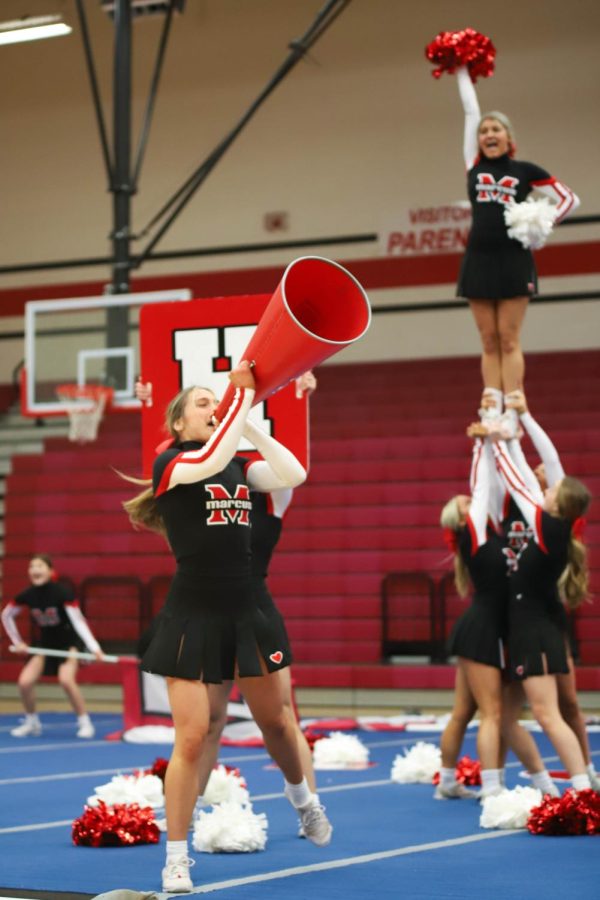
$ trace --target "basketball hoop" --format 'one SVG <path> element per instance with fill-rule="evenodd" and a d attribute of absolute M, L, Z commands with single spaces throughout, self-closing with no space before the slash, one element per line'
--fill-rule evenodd
<path fill-rule="evenodd" d="M 96 384 L 80 385 L 71 383 L 57 386 L 56 394 L 63 403 L 70 422 L 69 440 L 81 444 L 96 440 L 99 425 L 105 410 L 111 403 L 114 393 L 113 388 Z"/>

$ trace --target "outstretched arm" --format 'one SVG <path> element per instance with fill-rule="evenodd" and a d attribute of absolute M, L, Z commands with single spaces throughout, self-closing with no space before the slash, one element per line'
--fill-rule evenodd
<path fill-rule="evenodd" d="M 541 507 L 532 495 L 510 455 L 505 442 L 500 440 L 493 444 L 493 451 L 498 471 L 507 489 L 518 506 L 527 524 L 533 529 L 536 540 L 539 544 L 539 536 L 541 532 Z"/>
<path fill-rule="evenodd" d="M 464 159 L 467 170 L 471 169 L 479 153 L 478 136 L 478 129 L 481 113 L 475 89 L 468 70 L 466 66 L 461 66 L 456 71 L 459 93 L 465 116 L 463 146 Z"/>
<path fill-rule="evenodd" d="M 547 484 L 551 487 L 564 478 L 565 474 L 558 452 L 549 436 L 529 412 L 525 396 L 522 391 L 515 391 L 507 396 L 507 407 L 516 409 L 525 430 L 529 436 L 544 466 Z"/>
<path fill-rule="evenodd" d="M 471 535 L 471 545 L 473 553 L 487 542 L 487 525 L 489 510 L 490 487 L 491 481 L 490 477 L 489 460 L 482 441 L 478 438 L 474 444 L 473 449 L 470 482 L 471 490 L 471 502 L 467 522 Z"/>

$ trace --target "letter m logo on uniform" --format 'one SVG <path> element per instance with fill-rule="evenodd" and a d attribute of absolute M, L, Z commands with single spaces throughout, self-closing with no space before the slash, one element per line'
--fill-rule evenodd
<path fill-rule="evenodd" d="M 506 175 L 496 182 L 493 175 L 489 173 L 479 173 L 476 186 L 477 194 L 476 200 L 483 203 L 492 202 L 497 202 L 505 205 L 510 203 L 515 200 L 517 186 L 519 182 L 518 178 Z"/>
<path fill-rule="evenodd" d="M 249 495 L 249 489 L 247 485 L 237 485 L 233 497 L 222 484 L 205 484 L 205 488 L 211 498 L 206 501 L 206 507 L 208 512 L 207 525 L 220 525 L 235 524 L 249 526 L 249 516 L 252 506 Z"/>

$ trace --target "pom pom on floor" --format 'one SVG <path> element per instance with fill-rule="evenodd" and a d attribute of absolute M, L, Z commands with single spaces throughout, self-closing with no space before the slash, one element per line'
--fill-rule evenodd
<path fill-rule="evenodd" d="M 545 198 L 537 199 L 529 198 L 521 203 L 512 203 L 505 207 L 504 215 L 508 236 L 519 241 L 527 249 L 539 249 L 544 245 L 553 228 L 555 215 L 555 207 Z"/>
<path fill-rule="evenodd" d="M 154 819 L 154 811 L 149 807 L 141 808 L 136 804 L 129 805 L 119 804 L 109 806 L 100 801 L 97 807 L 85 807 L 83 815 L 72 822 L 72 839 L 74 844 L 80 846 L 101 847 L 132 846 L 138 844 L 159 843 L 160 833 Z"/>
<path fill-rule="evenodd" d="M 194 824 L 193 846 L 196 851 L 208 853 L 245 853 L 265 850 L 267 838 L 268 822 L 265 813 L 257 814 L 253 813 L 251 805 L 228 801 L 216 806 L 209 812 L 201 810 Z"/>
<path fill-rule="evenodd" d="M 315 742 L 313 750 L 313 760 L 315 769 L 323 769 L 339 767 L 367 766 L 369 758 L 369 750 L 356 736 L 338 732 L 332 732 L 329 736 Z"/>
<path fill-rule="evenodd" d="M 237 769 L 231 769 L 219 763 L 212 771 L 202 798 L 206 804 L 211 805 L 232 802 L 239 804 L 247 804 L 249 800 L 249 793 L 244 780 Z"/>
<path fill-rule="evenodd" d="M 485 797 L 482 801 L 482 808 L 479 825 L 483 828 L 506 829 L 525 829 L 531 810 L 539 804 L 542 798 L 541 792 L 537 789 L 529 787 L 518 786 L 512 790 L 505 790 L 494 796 Z"/>
<path fill-rule="evenodd" d="M 131 775 L 118 775 L 113 777 L 109 783 L 95 787 L 95 794 L 89 797 L 87 801 L 89 806 L 96 807 L 102 802 L 107 805 L 122 804 L 128 805 L 137 804 L 141 807 L 150 807 L 154 809 L 163 808 L 164 801 L 163 781 L 157 775 L 138 773 Z"/>
<path fill-rule="evenodd" d="M 441 751 L 438 745 L 419 741 L 407 751 L 396 756 L 393 763 L 391 773 L 391 780 L 397 783 L 420 783 L 431 784 L 433 778 L 441 766 Z"/>
<path fill-rule="evenodd" d="M 559 798 L 545 796 L 541 804 L 532 809 L 527 824 L 527 829 L 533 834 L 540 835 L 593 835 L 600 834 L 600 795 L 593 790 L 589 789 L 581 791 L 569 790 Z"/>

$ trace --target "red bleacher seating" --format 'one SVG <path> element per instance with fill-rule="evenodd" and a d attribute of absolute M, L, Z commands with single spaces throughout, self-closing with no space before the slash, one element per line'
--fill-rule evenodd
<path fill-rule="evenodd" d="M 389 573 L 424 572 L 437 590 L 450 565 L 437 522 L 441 506 L 452 494 L 466 490 L 471 450 L 463 430 L 476 414 L 479 389 L 478 361 L 474 358 L 327 366 L 319 370 L 319 388 L 311 401 L 311 468 L 308 483 L 296 491 L 272 565 L 270 587 L 288 624 L 296 660 L 295 679 L 300 686 L 381 687 L 452 687 L 454 670 L 449 666 L 390 666 L 382 660 L 382 582 Z M 51 552 L 58 569 L 79 584 L 97 575 L 139 579 L 144 588 L 138 615 L 134 600 L 125 597 L 128 615 L 119 614 L 118 594 L 86 600 L 86 612 L 99 637 L 131 641 L 162 605 L 174 563 L 161 537 L 132 530 L 119 504 L 137 491 L 113 470 L 138 476 L 141 462 L 139 417 L 132 413 L 107 416 L 95 444 L 78 448 L 62 438 L 47 440 L 44 457 L 17 457 L 7 486 L 4 585 L 6 598 L 25 587 L 27 560 L 33 552 Z M 530 355 L 527 361 L 527 389 L 532 411 L 553 437 L 568 472 L 583 477 L 595 496 L 600 495 L 600 412 L 597 399 L 600 353 L 591 351 Z M 576 628 L 582 666 L 579 682 L 582 687 L 600 688 L 600 609 L 594 601 L 577 611 Z M 600 591 L 600 504 L 592 506 L 587 530 L 594 595 Z M 416 643 L 429 640 L 421 607 L 407 626 Z M 463 605 L 448 592 L 446 632 Z M 0 678 L 8 676 L 6 646 L 3 639 Z M 89 678 L 103 667 L 89 666 Z M 397 629 L 390 637 L 402 643 Z"/>

